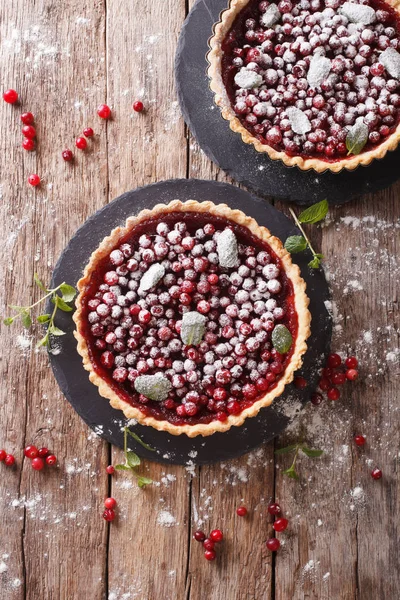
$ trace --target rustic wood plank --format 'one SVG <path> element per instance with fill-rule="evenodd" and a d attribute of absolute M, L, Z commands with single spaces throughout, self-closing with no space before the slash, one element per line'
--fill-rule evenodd
<path fill-rule="evenodd" d="M 2 314 L 6 303 L 21 303 L 38 297 L 32 286 L 33 273 L 36 269 L 48 282 L 57 257 L 77 226 L 106 200 L 99 172 L 99 163 L 106 162 L 105 138 L 96 140 L 93 152 L 78 153 L 74 165 L 64 163 L 60 156 L 64 147 L 74 147 L 74 139 L 85 126 L 94 122 L 96 105 L 104 100 L 105 89 L 104 40 L 104 13 L 102 1 L 58 3 L 43 0 L 1 4 L 0 8 L 1 50 L 3 69 L 2 85 L 16 88 L 21 94 L 22 106 L 12 107 L 1 102 L 1 121 L 8 134 L 2 136 L 1 168 L 3 188 L 1 208 L 4 235 L 9 243 L 7 261 L 2 261 L 6 295 L 2 299 Z M 12 600 L 16 598 L 78 598 L 83 588 L 90 590 L 91 597 L 101 598 L 105 592 L 107 526 L 101 519 L 102 501 L 108 487 L 104 467 L 107 462 L 107 444 L 89 436 L 89 431 L 56 388 L 45 351 L 36 353 L 31 339 L 23 334 L 20 323 L 6 332 L 2 327 L 3 377 L 1 412 L 1 444 L 17 454 L 18 466 L 14 472 L 5 472 L 0 482 L 2 503 L 2 553 L 10 555 L 5 561 L 7 569 L 0 577 L 0 596 Z M 22 449 L 27 442 L 49 446 L 58 456 L 59 468 L 43 473 L 33 472 L 27 459 L 22 463 Z M 28 154 L 22 149 L 19 114 L 24 110 L 30 110 L 35 114 L 38 134 L 38 152 Z M 41 187 L 34 191 L 26 182 L 28 175 L 36 172 L 44 179 Z"/>
<path fill-rule="evenodd" d="M 142 0 L 132 3 L 109 3 L 107 15 L 107 43 L 108 99 L 114 111 L 113 120 L 108 123 L 108 147 L 110 182 L 109 198 L 111 199 L 132 188 L 161 180 L 186 176 L 186 143 L 183 124 L 175 94 L 173 72 L 174 56 L 179 30 L 185 15 L 185 3 L 171 0 L 161 3 L 149 3 Z M 183 468 L 148 462 L 145 467 L 147 473 L 156 483 L 145 490 L 139 490 L 128 475 L 118 474 L 112 481 L 112 492 L 119 501 L 119 521 L 110 528 L 109 556 L 109 579 L 108 586 L 110 598 L 134 597 L 149 598 L 184 598 L 186 582 L 189 483 Z M 138 98 L 143 99 L 146 109 L 143 114 L 132 113 L 132 102 Z M 113 447 L 113 462 L 120 462 L 121 453 Z"/>

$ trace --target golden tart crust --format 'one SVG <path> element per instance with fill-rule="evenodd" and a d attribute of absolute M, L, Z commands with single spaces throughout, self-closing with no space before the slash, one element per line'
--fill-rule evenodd
<path fill-rule="evenodd" d="M 258 225 L 256 221 L 239 210 L 230 209 L 226 204 L 215 204 L 209 201 L 201 202 L 190 200 L 183 202 L 175 200 L 167 204 L 157 204 L 152 210 L 144 209 L 136 216 L 128 217 L 125 226 L 115 228 L 109 236 L 105 238 L 93 253 L 77 285 L 79 294 L 76 300 L 76 310 L 73 317 L 76 324 L 75 337 L 77 341 L 77 349 L 83 360 L 83 366 L 89 373 L 89 379 L 97 387 L 101 396 L 109 400 L 112 407 L 121 410 L 128 419 L 135 419 L 141 424 L 175 435 L 185 434 L 189 437 L 208 436 L 214 433 L 227 431 L 233 426 L 241 426 L 247 418 L 256 416 L 262 407 L 269 406 L 275 398 L 281 395 L 286 385 L 293 380 L 294 372 L 301 367 L 303 356 L 307 348 L 306 341 L 310 334 L 311 315 L 308 309 L 309 300 L 306 294 L 306 285 L 300 274 L 299 267 L 292 263 L 290 255 L 284 248 L 280 240 L 272 235 L 267 228 Z M 298 324 L 298 329 L 292 356 L 276 386 L 250 406 L 237 415 L 229 415 L 226 421 L 222 422 L 216 419 L 207 424 L 202 423 L 191 425 L 187 424 L 177 425 L 165 420 L 159 420 L 151 416 L 144 415 L 141 411 L 124 400 L 96 373 L 91 362 L 87 341 L 82 333 L 84 318 L 82 302 L 92 272 L 96 271 L 96 266 L 140 223 L 154 217 L 161 217 L 166 214 L 177 212 L 208 213 L 217 217 L 223 217 L 234 223 L 248 228 L 252 234 L 269 245 L 280 259 L 286 275 L 290 280 L 293 286 Z"/>
<path fill-rule="evenodd" d="M 221 19 L 214 27 L 214 34 L 209 41 L 210 50 L 206 56 L 209 63 L 208 74 L 210 81 L 210 87 L 214 94 L 214 102 L 221 110 L 222 117 L 229 122 L 230 130 L 240 134 L 244 143 L 254 146 L 257 152 L 267 154 L 273 160 L 280 160 L 289 167 L 296 166 L 302 170 L 308 170 L 312 169 L 320 173 L 327 171 L 337 173 L 345 169 L 351 171 L 355 169 L 360 165 L 367 166 L 375 159 L 382 159 L 388 152 L 396 149 L 400 141 L 400 121 L 393 133 L 378 146 L 368 151 L 346 158 L 332 162 L 325 161 L 314 157 L 306 158 L 299 156 L 290 156 L 283 151 L 279 151 L 268 145 L 262 143 L 243 126 L 233 109 L 222 78 L 221 68 L 223 55 L 222 44 L 233 24 L 236 17 L 252 0 L 230 0 L 229 7 L 221 13 Z M 400 14 L 400 0 L 385 0 L 385 2 Z"/>

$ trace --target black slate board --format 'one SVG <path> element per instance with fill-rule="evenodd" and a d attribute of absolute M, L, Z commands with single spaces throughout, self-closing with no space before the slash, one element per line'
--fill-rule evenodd
<path fill-rule="evenodd" d="M 290 200 L 302 205 L 311 204 L 325 198 L 332 204 L 343 204 L 363 194 L 380 190 L 389 186 L 399 178 L 400 149 L 388 153 L 383 160 L 376 160 L 367 167 L 359 167 L 353 172 L 343 171 L 337 174 L 327 172 L 319 174 L 312 170 L 305 172 L 295 167 L 286 167 L 281 161 L 272 161 L 266 155 L 258 154 L 253 147 L 242 142 L 241 137 L 230 130 L 228 122 L 222 118 L 219 108 L 215 106 L 206 71 L 208 66 L 206 55 L 209 49 L 208 43 L 213 31 L 213 24 L 219 21 L 220 13 L 228 6 L 228 0 L 198 0 L 183 25 L 177 49 L 175 70 L 179 101 L 184 118 L 205 154 L 233 178 L 259 194 L 283 200 Z"/>
<path fill-rule="evenodd" d="M 288 425 L 289 417 L 285 416 L 296 401 L 299 407 L 308 400 L 317 382 L 317 367 L 324 359 L 329 347 L 331 332 L 331 321 L 324 304 L 329 298 L 328 286 L 322 271 L 310 271 L 306 264 L 310 257 L 306 254 L 294 256 L 307 283 L 312 318 L 312 335 L 304 361 L 302 373 L 310 383 L 306 390 L 298 391 L 291 384 L 273 406 L 262 410 L 256 418 L 248 419 L 242 428 L 234 427 L 226 433 L 218 433 L 206 438 L 199 437 L 191 439 L 185 436 L 172 436 L 149 427 L 136 425 L 132 429 L 157 452 L 150 452 L 132 440 L 129 446 L 147 459 L 176 464 L 187 464 L 189 460 L 197 464 L 204 464 L 232 458 L 243 454 L 278 435 Z M 76 284 L 91 254 L 102 240 L 115 227 L 124 223 L 127 217 L 161 202 L 167 203 L 174 199 L 211 200 L 216 203 L 227 202 L 231 208 L 240 208 L 283 240 L 297 232 L 293 222 L 269 204 L 236 187 L 212 181 L 192 180 L 170 180 L 127 192 L 89 218 L 71 239 L 55 267 L 52 284 L 57 285 L 64 281 L 71 284 Z M 61 313 L 56 324 L 68 333 L 56 341 L 61 345 L 60 354 L 50 354 L 51 365 L 60 388 L 75 410 L 94 431 L 113 444 L 123 447 L 123 435 L 121 429 L 126 422 L 122 413 L 112 409 L 107 401 L 99 396 L 96 387 L 89 382 L 88 375 L 76 350 L 76 343 L 73 336 L 74 325 L 69 313 Z"/>

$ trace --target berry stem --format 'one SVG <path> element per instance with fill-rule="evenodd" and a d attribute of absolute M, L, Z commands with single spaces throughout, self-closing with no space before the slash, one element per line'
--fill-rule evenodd
<path fill-rule="evenodd" d="M 313 259 L 318 259 L 318 256 L 311 243 L 302 226 L 297 217 L 295 213 L 291 207 L 289 207 L 289 210 L 297 226 L 300 230 L 302 232 L 303 236 L 306 241 L 309 248 L 313 255 Z"/>

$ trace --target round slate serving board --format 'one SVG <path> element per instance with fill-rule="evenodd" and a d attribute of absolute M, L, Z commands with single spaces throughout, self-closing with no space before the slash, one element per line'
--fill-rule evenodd
<path fill-rule="evenodd" d="M 324 303 L 329 297 L 329 289 L 322 271 L 312 271 L 307 267 L 308 253 L 295 256 L 307 285 L 312 317 L 312 334 L 301 372 L 310 384 L 306 390 L 296 390 L 293 385 L 288 386 L 282 396 L 270 407 L 261 410 L 258 416 L 247 420 L 241 428 L 234 427 L 227 432 L 191 439 L 185 436 L 172 436 L 149 427 L 137 425 L 131 428 L 147 443 L 154 448 L 155 452 L 148 451 L 131 439 L 129 446 L 147 459 L 176 464 L 204 464 L 232 458 L 243 454 L 278 435 L 287 425 L 292 417 L 308 399 L 317 382 L 318 376 L 317 368 L 323 361 L 329 347 L 331 332 L 331 321 Z M 54 271 L 52 284 L 57 285 L 63 281 L 76 285 L 91 254 L 103 239 L 116 226 L 124 224 L 127 217 L 161 202 L 167 203 L 174 199 L 212 200 L 215 204 L 225 202 L 232 208 L 239 208 L 270 229 L 272 233 L 284 240 L 297 232 L 293 222 L 269 204 L 236 187 L 212 181 L 190 180 L 170 180 L 127 192 L 93 215 L 75 234 L 62 254 Z M 88 374 L 83 368 L 73 335 L 74 324 L 69 313 L 61 313 L 57 318 L 57 324 L 68 334 L 57 339 L 57 344 L 61 344 L 60 354 L 50 354 L 51 365 L 58 383 L 62 391 L 77 412 L 92 429 L 111 443 L 123 448 L 123 434 L 121 429 L 126 422 L 122 413 L 111 408 L 107 400 L 100 397 L 96 387 L 89 382 Z"/>
<path fill-rule="evenodd" d="M 257 193 L 305 205 L 314 203 L 325 198 L 332 204 L 341 204 L 365 193 L 377 191 L 389 186 L 400 177 L 398 166 L 400 159 L 400 149 L 388 153 L 383 160 L 376 160 L 367 167 L 359 167 L 353 172 L 346 171 L 336 174 L 328 172 L 319 174 L 312 170 L 306 172 L 294 167 L 286 167 L 281 161 L 274 161 L 256 151 L 253 146 L 243 143 L 240 135 L 231 131 L 228 122 L 222 118 L 219 108 L 215 106 L 206 71 L 208 66 L 206 55 L 209 49 L 208 41 L 212 35 L 214 24 L 219 21 L 220 14 L 227 6 L 229 0 L 198 0 L 183 25 L 178 45 L 175 69 L 179 101 L 184 118 L 199 144 L 208 157 L 233 178 Z"/>

